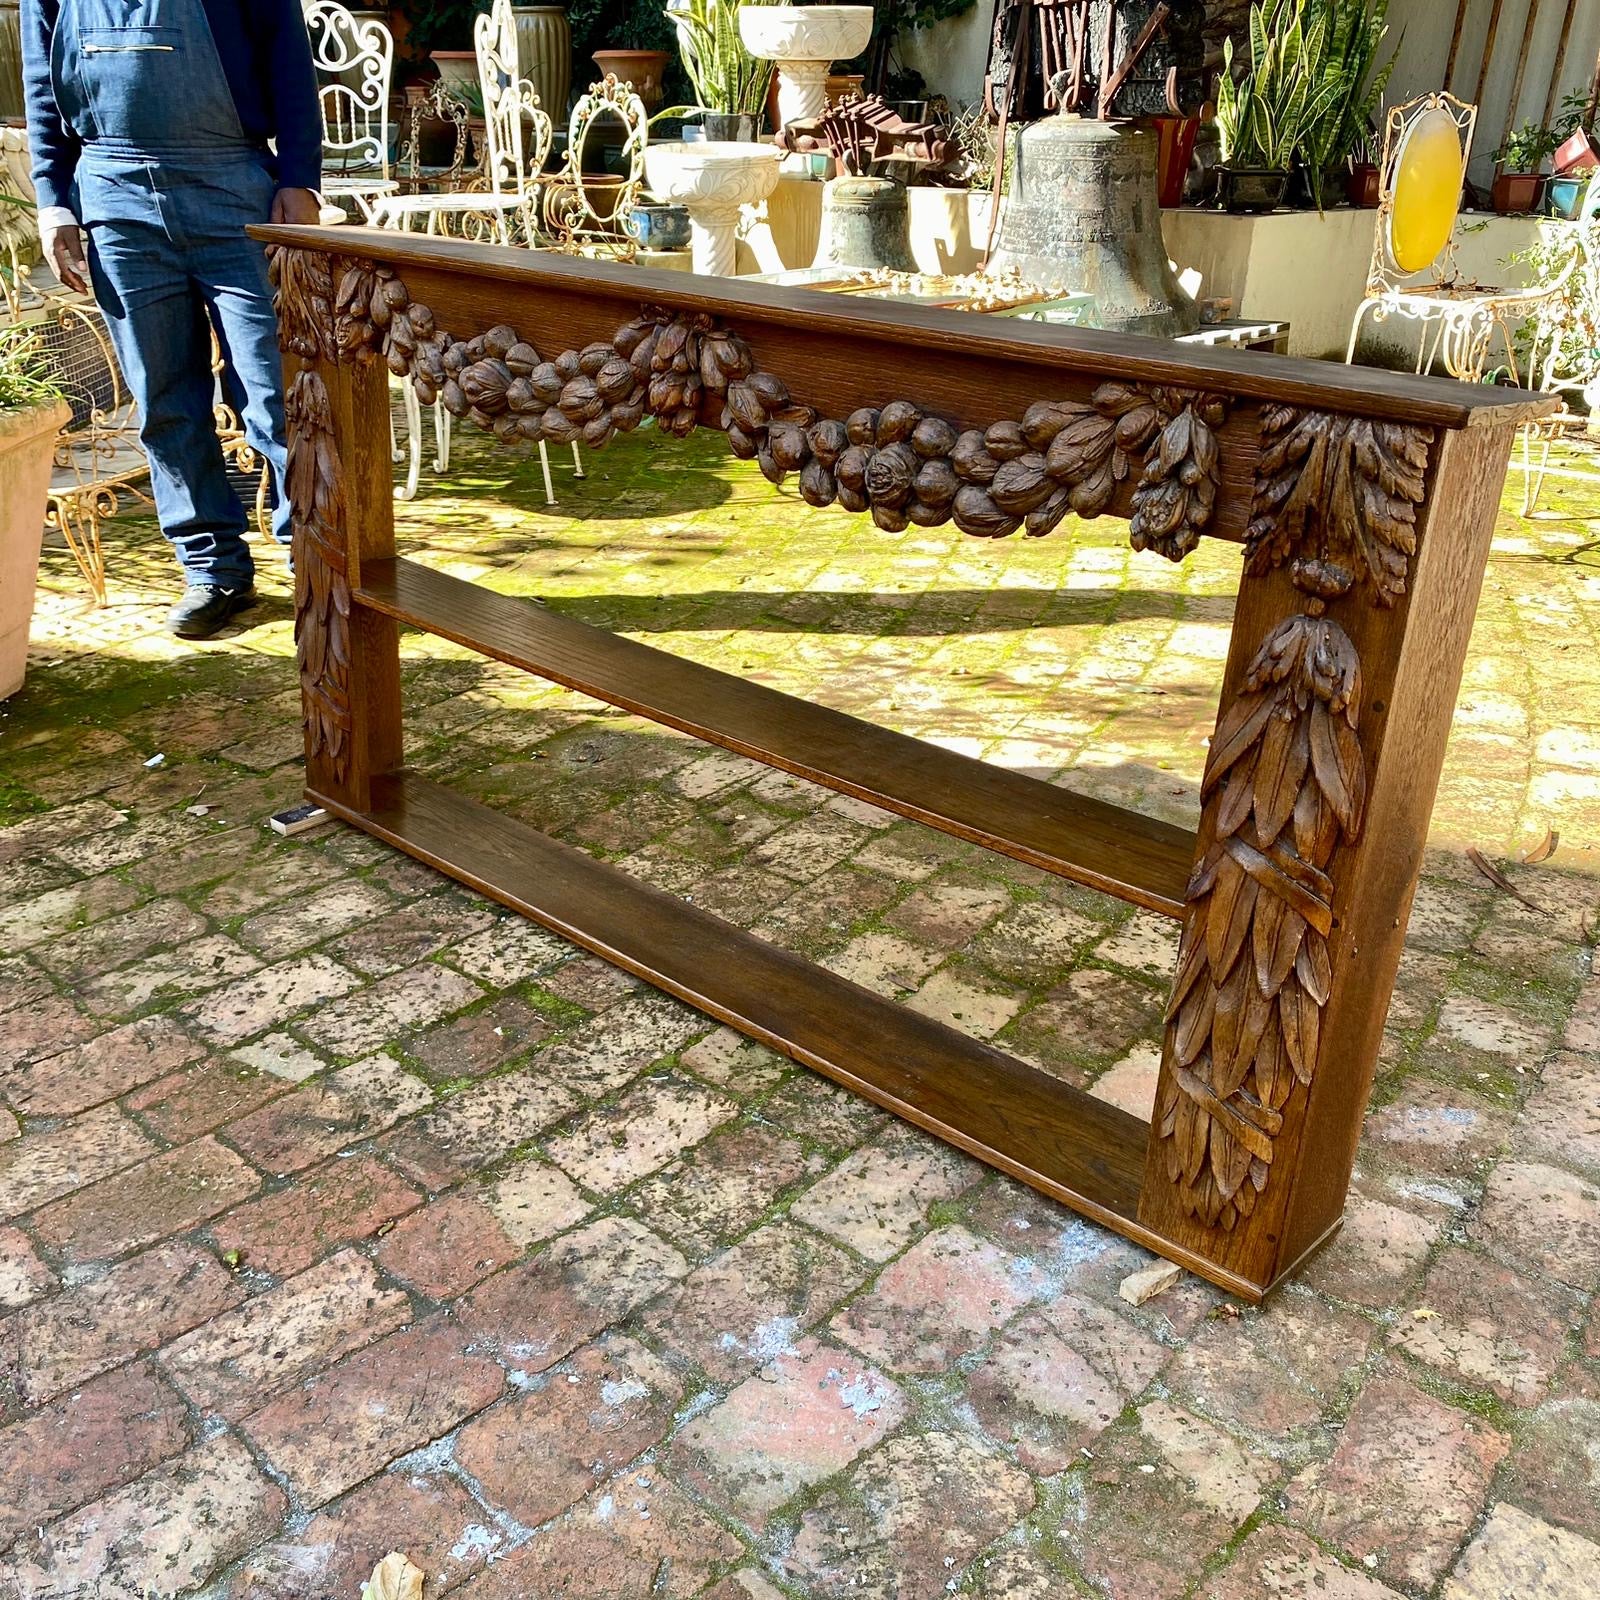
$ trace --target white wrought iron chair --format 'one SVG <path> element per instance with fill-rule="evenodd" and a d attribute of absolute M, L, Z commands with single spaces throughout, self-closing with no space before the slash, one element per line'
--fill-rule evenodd
<path fill-rule="evenodd" d="M 503 245 L 513 242 L 513 221 L 517 222 L 522 242 L 534 242 L 538 176 L 549 154 L 554 130 L 530 82 L 517 76 L 517 40 L 515 20 L 509 0 L 496 0 L 492 10 L 475 19 L 474 39 L 484 118 L 482 173 L 466 187 L 434 193 L 388 194 L 373 201 L 370 218 L 374 225 L 408 231 L 419 223 L 429 234 L 456 230 L 471 236 L 487 233 Z"/>
<path fill-rule="evenodd" d="M 496 0 L 491 11 L 475 19 L 474 38 L 485 123 L 482 185 L 450 192 L 386 195 L 374 201 L 370 219 L 377 226 L 407 231 L 420 220 L 428 233 L 449 232 L 452 227 L 469 236 L 480 236 L 486 224 L 497 243 L 512 244 L 514 217 L 520 242 L 535 243 L 539 175 L 550 151 L 554 130 L 530 82 L 518 76 L 517 32 L 510 0 Z M 409 440 L 409 463 L 405 483 L 395 492 L 400 499 L 414 499 L 420 479 L 423 431 L 420 402 L 410 379 L 403 384 Z M 450 461 L 451 417 L 437 400 L 434 405 L 435 471 L 446 471 Z M 547 445 L 541 440 L 538 446 L 547 504 L 556 504 Z M 576 476 L 585 476 L 577 443 L 572 444 Z"/>
<path fill-rule="evenodd" d="M 1559 286 L 1545 283 L 1524 289 L 1497 288 L 1462 279 L 1456 268 L 1454 224 L 1444 231 L 1430 259 L 1410 266 L 1396 258 L 1396 227 L 1410 201 L 1403 180 L 1415 137 L 1436 132 L 1446 117 L 1454 126 L 1459 153 L 1453 172 L 1456 210 L 1474 134 L 1477 108 L 1443 91 L 1420 96 L 1389 111 L 1386 124 L 1372 260 L 1364 296 L 1353 317 L 1346 360 L 1353 363 L 1363 323 L 1381 324 L 1394 317 L 1416 327 L 1418 343 L 1415 370 L 1420 374 L 1439 362 L 1448 374 L 1464 382 L 1482 382 L 1494 342 L 1499 341 L 1512 382 L 1521 382 L 1514 332 Z"/>
<path fill-rule="evenodd" d="M 303 16 L 312 47 L 323 125 L 323 196 L 349 199 L 368 221 L 375 201 L 396 191 L 398 184 L 391 171 L 390 153 L 391 139 L 390 104 L 394 49 L 393 37 L 387 26 L 377 19 L 358 19 L 338 0 L 302 0 Z"/>
<path fill-rule="evenodd" d="M 1592 176 L 1583 194 L 1576 219 L 1568 223 L 1552 219 L 1544 225 L 1557 235 L 1560 263 L 1555 280 L 1556 293 L 1541 302 L 1525 328 L 1530 343 L 1526 366 L 1538 388 L 1564 399 L 1561 412 L 1527 425 L 1522 432 L 1524 492 L 1520 515 L 1532 517 L 1550 469 L 1550 455 L 1555 440 L 1586 420 L 1564 402 L 1569 395 L 1600 395 L 1600 172 Z M 1600 481 L 1600 472 L 1564 467 L 1559 474 L 1589 482 Z"/>

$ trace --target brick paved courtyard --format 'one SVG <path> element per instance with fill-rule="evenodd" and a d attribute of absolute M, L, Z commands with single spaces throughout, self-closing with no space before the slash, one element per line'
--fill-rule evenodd
<path fill-rule="evenodd" d="M 284 842 L 264 820 L 299 797 L 298 708 L 287 588 L 272 558 L 249 627 L 195 649 L 159 631 L 174 573 L 154 527 L 135 516 L 110 527 L 112 607 L 86 609 L 65 554 L 47 551 L 30 686 L 0 712 L 0 1597 L 198 1595 L 240 1600 L 355 1600 L 375 1560 L 401 1548 L 427 1573 L 427 1600 L 862 1597 L 1592 1600 L 1600 1585 L 1600 999 L 1589 946 L 1600 921 L 1600 550 L 1600 494 L 1554 482 L 1555 519 L 1502 518 L 1344 1234 L 1259 1313 L 1189 1278 L 1134 1309 L 1116 1291 L 1149 1256 L 365 838 L 340 827 Z M 916 734 L 1182 820 L 1194 817 L 1237 556 L 1209 545 L 1181 568 L 1128 552 L 1120 524 L 995 545 L 801 510 L 707 441 L 658 452 L 646 436 L 618 443 L 546 514 L 531 470 L 463 439 L 449 479 L 400 512 L 406 553 Z M 659 884 L 1131 1108 L 1147 1107 L 1176 927 L 420 638 L 404 640 L 412 761 Z M 1465 855 L 1471 845 L 1505 866 L 1519 899 L 1498 891 Z M 1561 844 L 1544 865 L 1515 864 L 1553 826 Z"/>

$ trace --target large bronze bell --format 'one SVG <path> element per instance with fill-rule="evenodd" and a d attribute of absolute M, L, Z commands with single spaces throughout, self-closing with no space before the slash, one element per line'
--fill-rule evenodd
<path fill-rule="evenodd" d="M 1016 270 L 1028 281 L 1046 287 L 1094 294 L 1098 326 L 1167 338 L 1193 331 L 1199 325 L 1199 308 L 1177 281 L 1163 241 L 1158 193 L 1156 133 L 1134 125 L 1058 114 L 1023 128 L 1018 139 L 1011 191 L 1002 204 L 998 242 L 991 264 L 998 270 Z"/>
<path fill-rule="evenodd" d="M 1158 137 L 1128 119 L 1194 114 L 1206 96 L 1203 0 L 998 0 L 984 97 L 1002 146 L 1020 124 L 1011 191 L 1003 203 L 993 266 L 1014 270 L 1042 286 L 1094 294 L 1099 324 L 1106 328 L 1170 337 L 1193 331 L 1199 321 L 1198 308 L 1177 282 L 1164 247 L 1158 202 Z"/>

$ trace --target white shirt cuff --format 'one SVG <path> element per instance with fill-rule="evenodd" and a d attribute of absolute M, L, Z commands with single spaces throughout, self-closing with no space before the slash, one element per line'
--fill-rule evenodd
<path fill-rule="evenodd" d="M 38 209 L 36 219 L 40 233 L 79 225 L 77 218 L 71 209 L 63 206 L 43 206 Z"/>

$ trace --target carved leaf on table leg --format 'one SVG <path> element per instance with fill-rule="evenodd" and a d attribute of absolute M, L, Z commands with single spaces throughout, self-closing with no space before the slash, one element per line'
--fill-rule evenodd
<path fill-rule="evenodd" d="M 288 441 L 287 486 L 295 523 L 296 642 L 298 647 L 308 758 L 323 761 L 341 782 L 347 774 L 351 728 L 350 675 L 350 599 L 345 541 L 346 504 L 341 466 L 334 441 L 329 395 L 320 373 L 308 368 L 296 375 L 285 398 Z"/>
<path fill-rule="evenodd" d="M 338 351 L 333 339 L 335 294 L 332 258 L 320 252 L 283 247 L 271 251 L 268 268 L 278 318 L 280 347 L 308 362 L 320 357 L 336 362 Z"/>
<path fill-rule="evenodd" d="M 1241 694 L 1220 719 L 1202 788 L 1215 840 L 1192 880 L 1167 1028 L 1171 1075 L 1157 1111 L 1157 1132 L 1165 1144 L 1167 1172 L 1186 1211 L 1209 1224 L 1230 1228 L 1252 1211 L 1270 1176 L 1275 1144 L 1290 1098 L 1310 1086 L 1317 1067 L 1321 1018 L 1331 987 L 1332 882 L 1325 872 L 1337 843 L 1359 838 L 1365 804 L 1366 770 L 1357 734 L 1362 678 L 1355 648 L 1337 622 L 1298 614 L 1278 624 L 1253 659 Z"/>
<path fill-rule="evenodd" d="M 1263 408 L 1251 519 L 1246 536 L 1246 571 L 1258 575 L 1289 560 L 1296 585 L 1324 600 L 1346 593 L 1358 582 L 1367 582 L 1377 605 L 1389 607 L 1405 593 L 1410 558 L 1416 551 L 1416 507 L 1422 503 L 1433 428 L 1270 406 Z"/>

